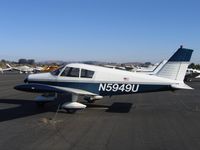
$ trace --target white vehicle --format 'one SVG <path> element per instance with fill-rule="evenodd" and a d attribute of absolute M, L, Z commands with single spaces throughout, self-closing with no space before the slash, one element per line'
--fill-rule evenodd
<path fill-rule="evenodd" d="M 199 75 L 194 78 L 200 78 L 200 70 L 194 69 L 193 72 L 197 74 Z"/>
<path fill-rule="evenodd" d="M 191 81 L 196 78 L 199 78 L 200 76 L 200 70 L 189 68 L 188 68 L 186 72 L 185 81 Z"/>
<path fill-rule="evenodd" d="M 71 99 L 66 99 L 66 103 L 62 104 L 62 108 L 63 108 L 69 112 L 74 112 L 77 110 L 86 108 L 86 105 L 82 104 L 78 102 L 78 98 L 80 95 L 85 96 L 87 101 L 93 102 L 96 100 L 101 99 L 105 96 L 121 95 L 126 94 L 134 94 L 139 93 L 152 92 L 185 89 L 193 89 L 187 85 L 183 82 L 186 72 L 187 68 L 189 64 L 193 50 L 187 49 L 180 47 L 175 53 L 156 74 L 151 75 L 121 70 L 102 67 L 98 66 L 75 63 L 64 66 L 50 73 L 44 73 L 29 75 L 25 80 L 25 84 L 15 86 L 15 89 L 23 91 L 31 92 L 46 93 L 55 94 L 55 96 L 50 96 L 47 94 L 40 96 L 36 98 L 36 102 L 41 103 L 45 103 L 51 101 L 55 99 L 57 94 L 69 93 L 72 95 Z"/>
<path fill-rule="evenodd" d="M 196 76 L 198 77 L 194 77 L 198 79 L 199 77 L 200 79 L 200 75 Z"/>
<path fill-rule="evenodd" d="M 186 74 L 197 73 L 199 73 L 200 75 L 200 70 L 189 68 L 188 67 Z"/>
<path fill-rule="evenodd" d="M 31 74 L 35 72 L 41 71 L 44 69 L 41 67 L 35 67 L 35 68 L 27 66 L 26 65 L 22 66 L 13 67 L 8 64 L 6 64 L 7 66 L 13 70 L 16 70 L 20 72 L 20 74 L 24 73 L 28 74 L 26 73 L 31 73 Z"/>

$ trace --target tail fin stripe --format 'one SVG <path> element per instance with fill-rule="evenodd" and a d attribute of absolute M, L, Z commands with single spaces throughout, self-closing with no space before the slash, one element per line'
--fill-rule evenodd
<path fill-rule="evenodd" d="M 191 58 L 193 50 L 189 49 L 182 48 L 179 48 L 174 54 L 163 67 L 156 75 L 160 77 L 176 80 L 181 81 L 183 81 L 184 78 L 186 73 L 187 68 L 189 64 L 189 62 Z"/>
<path fill-rule="evenodd" d="M 177 52 L 168 60 L 171 61 L 177 61 L 182 62 L 180 61 L 184 62 L 182 61 L 186 62 L 190 61 L 193 50 L 189 49 L 181 48 L 179 48 Z"/>

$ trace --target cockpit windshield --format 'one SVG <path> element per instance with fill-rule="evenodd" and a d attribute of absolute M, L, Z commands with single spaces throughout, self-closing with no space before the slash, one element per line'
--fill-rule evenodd
<path fill-rule="evenodd" d="M 71 77 L 75 78 L 73 77 L 80 78 L 93 78 L 95 72 L 91 70 L 83 69 L 72 67 L 67 67 L 63 66 L 51 72 L 52 75 L 56 76 L 60 75 L 62 77 Z"/>
<path fill-rule="evenodd" d="M 79 77 L 79 75 L 80 69 L 78 68 L 70 67 L 66 67 L 64 71 L 62 72 L 61 76 L 68 77 Z"/>
<path fill-rule="evenodd" d="M 51 72 L 52 75 L 58 76 L 64 67 L 65 66 L 61 66 L 61 67 Z"/>

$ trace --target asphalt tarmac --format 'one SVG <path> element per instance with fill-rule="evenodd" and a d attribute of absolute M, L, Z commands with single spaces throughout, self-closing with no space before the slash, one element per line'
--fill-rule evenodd
<path fill-rule="evenodd" d="M 5 150 L 65 150 L 200 150 L 200 81 L 195 81 L 188 83 L 196 90 L 185 90 L 173 92 L 163 92 L 140 94 L 124 96 L 107 97 L 93 104 L 88 104 L 87 108 L 74 114 L 69 114 L 62 110 L 58 110 L 59 101 L 47 104 L 44 108 L 40 108 L 35 105 L 34 98 L 37 94 L 28 93 L 16 91 L 12 88 L 17 84 L 22 83 L 26 75 L 11 74 L 0 74 L 0 149 Z"/>

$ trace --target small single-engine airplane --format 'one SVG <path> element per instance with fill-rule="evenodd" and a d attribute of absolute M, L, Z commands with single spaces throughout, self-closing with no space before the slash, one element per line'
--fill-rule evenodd
<path fill-rule="evenodd" d="M 34 74 L 28 76 L 25 80 L 25 84 L 15 86 L 15 89 L 23 91 L 45 93 L 45 94 L 36 98 L 36 102 L 40 103 L 45 103 L 54 100 L 58 94 L 62 94 L 69 93 L 72 95 L 62 106 L 68 112 L 74 112 L 78 110 L 86 108 L 86 105 L 77 102 L 79 96 L 85 96 L 85 99 L 89 102 L 93 102 L 96 100 L 101 99 L 105 96 L 109 96 L 127 94 L 132 94 L 150 92 L 165 91 L 172 90 L 172 91 L 180 89 L 193 89 L 187 85 L 183 82 L 186 72 L 187 68 L 189 64 L 193 50 L 184 48 L 181 46 L 174 54 L 157 73 L 152 75 L 115 69 L 107 68 L 98 66 L 75 63 L 64 66 L 50 73 L 46 73 Z M 53 92 L 54 96 L 50 96 Z"/>
<path fill-rule="evenodd" d="M 28 66 L 20 66 L 14 67 L 9 64 L 7 64 L 5 65 L 13 70 L 16 70 L 20 72 L 20 74 L 25 73 L 33 73 L 34 69 Z"/>
<path fill-rule="evenodd" d="M 20 74 L 25 73 L 26 74 L 31 73 L 31 74 L 35 72 L 39 72 L 43 70 L 43 68 L 41 67 L 30 67 L 25 65 L 23 66 L 12 67 L 10 64 L 6 64 L 7 67 L 11 68 L 11 70 L 15 70 L 19 71 Z"/>

